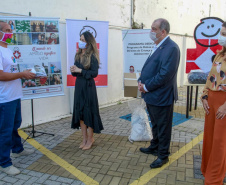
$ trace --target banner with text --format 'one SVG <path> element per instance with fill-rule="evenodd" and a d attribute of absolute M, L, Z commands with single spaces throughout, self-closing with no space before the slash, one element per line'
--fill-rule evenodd
<path fill-rule="evenodd" d="M 150 29 L 135 29 L 131 30 L 122 30 L 123 45 L 124 63 L 124 73 L 140 73 L 143 66 L 148 57 L 152 51 L 152 50 L 154 46 L 154 42 L 149 38 Z"/>
<path fill-rule="evenodd" d="M 108 25 L 109 23 L 105 21 L 96 21 L 80 20 L 76 20 L 68 19 L 67 21 L 66 19 L 67 39 L 67 86 L 70 87 L 74 87 L 76 78 L 72 76 L 70 70 L 70 66 L 74 65 L 74 59 L 75 55 L 78 50 L 78 43 L 80 39 L 80 36 L 83 32 L 88 31 L 93 34 L 94 37 L 96 41 L 100 57 L 100 66 L 99 70 L 98 75 L 94 80 L 95 80 L 96 86 L 107 86 L 108 84 Z"/>
<path fill-rule="evenodd" d="M 62 80 L 61 59 L 60 47 L 59 38 L 59 23 L 58 19 L 52 18 L 44 18 L 22 17 L 8 17 L 0 17 L 0 21 L 3 21 L 9 23 L 13 32 L 13 37 L 12 42 L 8 46 L 12 51 L 15 58 L 18 64 L 18 70 L 21 72 L 27 69 L 31 69 L 36 74 L 36 78 L 30 80 L 22 79 L 23 95 L 24 95 L 23 99 L 31 99 L 52 96 L 64 95 L 63 88 Z"/>

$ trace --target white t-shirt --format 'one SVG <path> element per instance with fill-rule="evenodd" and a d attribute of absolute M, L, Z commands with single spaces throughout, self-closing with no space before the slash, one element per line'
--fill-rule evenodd
<path fill-rule="evenodd" d="M 0 103 L 4 103 L 12 101 L 20 98 L 23 96 L 22 92 L 22 88 L 21 79 L 15 79 L 17 80 L 7 81 L 0 81 Z M 11 73 L 15 73 L 19 72 L 18 66 L 14 56 L 13 55 L 12 51 L 8 48 L 3 48 L 5 47 L 0 46 L 0 70 L 3 70 L 3 72 Z"/>

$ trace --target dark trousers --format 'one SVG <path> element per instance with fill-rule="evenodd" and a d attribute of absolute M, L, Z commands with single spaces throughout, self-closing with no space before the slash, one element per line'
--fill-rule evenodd
<path fill-rule="evenodd" d="M 18 133 L 18 129 L 20 126 L 22 121 L 21 116 L 21 101 L 22 100 L 18 99 L 13 101 L 5 103 L 0 103 L 0 166 L 4 168 L 12 165 L 10 154 L 10 153 L 12 149 L 12 153 L 19 153 L 23 151 L 24 150 L 23 146 L 21 142 L 21 138 Z"/>
<path fill-rule="evenodd" d="M 152 125 L 152 129 L 153 139 L 151 140 L 151 144 L 149 148 L 156 150 L 158 150 L 158 156 L 160 159 L 164 159 L 168 157 L 170 153 L 169 150 L 170 145 L 172 128 L 173 110 L 173 104 L 168 106 L 155 106 L 147 104 L 146 104 L 148 112 L 150 116 Z"/>

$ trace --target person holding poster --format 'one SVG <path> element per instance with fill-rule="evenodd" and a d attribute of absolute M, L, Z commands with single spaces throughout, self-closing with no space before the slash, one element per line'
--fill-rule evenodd
<path fill-rule="evenodd" d="M 79 148 L 82 148 L 82 150 L 86 150 L 90 149 L 94 141 L 93 133 L 100 133 L 103 128 L 102 122 L 99 113 L 99 108 L 97 95 L 95 83 L 94 79 L 98 74 L 98 70 L 100 62 L 99 61 L 99 55 L 95 39 L 90 32 L 87 31 L 81 34 L 79 44 L 79 48 L 75 56 L 75 60 L 74 65 L 70 67 L 71 74 L 76 77 L 75 87 L 74 102 L 74 107 L 73 112 L 72 123 L 71 127 L 75 129 L 81 128 L 82 133 L 83 137 L 83 140 Z"/>
<path fill-rule="evenodd" d="M 174 101 L 178 100 L 177 85 L 177 74 L 180 58 L 180 51 L 178 46 L 175 42 L 170 39 L 169 35 L 170 27 L 169 22 L 165 19 L 160 18 L 154 21 L 151 27 L 150 38 L 154 41 L 156 45 L 151 54 L 146 61 L 142 69 L 141 74 L 139 81 L 138 88 L 142 93 L 142 97 L 146 103 L 147 109 L 151 119 L 152 127 L 153 138 L 148 148 L 140 148 L 141 152 L 158 156 L 158 158 L 150 164 L 150 168 L 158 168 L 162 166 L 169 161 L 169 150 L 172 130 L 173 108 Z"/>
<path fill-rule="evenodd" d="M 218 40 L 219 45 L 223 47 L 221 51 L 218 51 L 218 53 L 214 59 L 213 64 L 211 69 L 205 86 L 201 98 L 205 112 L 206 112 L 205 119 L 204 134 L 203 141 L 202 162 L 201 169 L 202 173 L 205 178 L 205 185 L 209 185 L 211 184 L 218 185 L 222 185 L 225 177 L 226 169 L 226 114 L 226 22 L 224 22 L 222 26 Z"/>
<path fill-rule="evenodd" d="M 21 97 L 23 96 L 22 91 L 22 86 L 20 78 L 31 79 L 36 76 L 28 70 L 21 72 L 18 71 L 18 66 L 16 61 L 11 50 L 7 48 L 8 45 L 11 41 L 13 34 L 10 25 L 4 22 L 0 22 L 0 170 L 10 175 L 15 175 L 20 173 L 20 170 L 13 166 L 11 161 L 10 154 L 11 149 L 13 154 L 13 156 L 16 157 L 23 155 L 28 155 L 34 152 L 31 150 L 25 150 L 22 145 L 21 138 L 18 133 L 18 129 L 20 126 L 22 121 L 21 116 Z"/>

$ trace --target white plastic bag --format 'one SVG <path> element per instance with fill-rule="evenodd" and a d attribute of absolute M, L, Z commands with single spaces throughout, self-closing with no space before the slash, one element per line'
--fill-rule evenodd
<path fill-rule="evenodd" d="M 145 106 L 142 99 L 141 98 L 140 103 L 137 103 L 137 101 L 132 101 L 128 102 L 128 105 L 132 112 L 131 123 L 132 128 L 131 129 L 131 133 L 129 137 L 128 138 L 131 143 L 132 143 L 135 141 L 149 141 L 153 138 L 149 122 L 147 114 L 144 108 Z"/>

